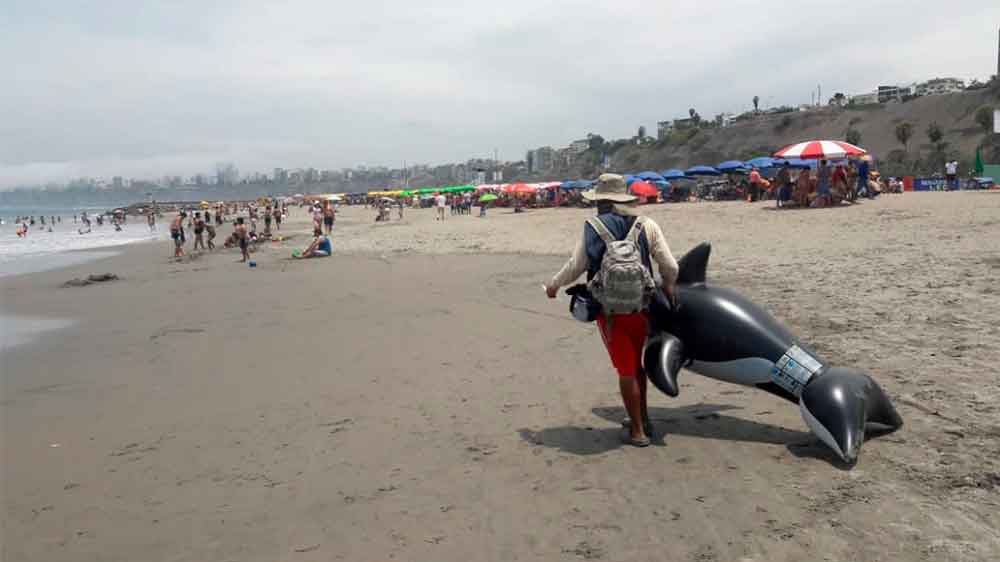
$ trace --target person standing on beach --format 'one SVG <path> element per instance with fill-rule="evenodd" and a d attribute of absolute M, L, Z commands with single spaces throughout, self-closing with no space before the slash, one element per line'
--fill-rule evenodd
<path fill-rule="evenodd" d="M 957 189 L 957 179 L 958 161 L 950 161 L 945 163 L 945 169 L 947 182 L 946 189 L 948 190 Z"/>
<path fill-rule="evenodd" d="M 275 221 L 276 229 L 280 231 L 281 227 L 283 209 L 276 205 L 273 211 L 273 216 Z"/>
<path fill-rule="evenodd" d="M 242 259 L 239 261 L 242 263 L 248 261 L 249 257 L 249 235 L 243 217 L 239 217 L 237 220 L 236 225 L 234 230 L 241 250 Z"/>
<path fill-rule="evenodd" d="M 863 194 L 869 198 L 873 198 L 874 196 L 868 186 L 870 171 L 870 163 L 866 158 L 862 158 L 857 164 L 857 171 L 858 169 L 856 192 L 859 194 Z"/>
<path fill-rule="evenodd" d="M 184 243 L 183 224 L 186 213 L 181 212 L 172 220 L 170 228 L 171 236 L 175 244 L 175 252 L 174 257 L 178 258 L 183 257 L 184 253 L 183 248 Z"/>
<path fill-rule="evenodd" d="M 207 244 L 209 251 L 214 250 L 215 246 L 214 243 L 214 239 L 216 236 L 216 229 L 210 221 L 206 220 L 204 224 L 204 227 L 208 235 L 207 240 Z"/>
<path fill-rule="evenodd" d="M 445 195 L 439 192 L 435 197 L 436 212 L 437 212 L 436 220 L 445 221 L 445 209 L 448 203 Z"/>
<path fill-rule="evenodd" d="M 205 224 L 201 216 L 201 212 L 195 212 L 193 221 L 194 227 L 195 240 L 193 250 L 198 250 L 199 246 L 203 250 L 206 248 L 203 240 L 204 224 Z"/>
<path fill-rule="evenodd" d="M 814 203 L 817 206 L 825 206 L 830 203 L 831 187 L 831 170 L 826 159 L 822 159 L 819 164 L 817 171 L 817 197 Z"/>
<path fill-rule="evenodd" d="M 265 227 L 264 234 L 270 238 L 271 232 L 271 225 L 273 218 L 273 214 L 272 209 L 270 205 L 265 207 L 264 216 Z"/>
<path fill-rule="evenodd" d="M 747 200 L 752 202 L 760 199 L 762 178 L 758 169 L 755 165 L 749 174 L 750 192 Z"/>
<path fill-rule="evenodd" d="M 648 282 L 652 280 L 652 263 L 656 262 L 662 281 L 662 292 L 671 304 L 675 303 L 675 283 L 678 273 L 678 265 L 672 254 L 661 230 L 655 221 L 637 215 L 633 209 L 623 204 L 636 202 L 637 198 L 629 193 L 624 178 L 616 174 L 601 174 L 594 189 L 583 194 L 587 200 L 596 201 L 598 215 L 585 223 L 582 237 L 577 244 L 572 256 L 545 287 L 548 298 L 555 298 L 560 287 L 567 285 L 586 272 L 589 283 L 602 272 L 602 261 L 611 243 L 617 241 L 632 241 L 639 251 L 642 263 L 649 275 Z M 628 427 L 628 436 L 623 435 L 623 441 L 637 447 L 644 447 L 650 444 L 649 434 L 652 430 L 647 404 L 647 380 L 642 367 L 642 353 L 648 333 L 648 312 L 644 309 L 628 313 L 598 314 L 597 320 L 604 344 L 619 375 L 619 388 L 629 418 L 622 423 Z"/>
<path fill-rule="evenodd" d="M 331 234 L 335 219 L 335 210 L 331 201 L 327 200 L 324 204 L 323 213 L 322 211 L 324 228 L 327 235 Z"/>
<path fill-rule="evenodd" d="M 156 230 L 155 215 L 152 210 L 147 212 L 147 222 L 150 232 L 155 232 Z"/>

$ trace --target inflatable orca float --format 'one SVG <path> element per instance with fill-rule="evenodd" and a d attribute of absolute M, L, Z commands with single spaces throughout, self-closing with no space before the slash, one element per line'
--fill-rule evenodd
<path fill-rule="evenodd" d="M 704 376 L 736 384 L 756 387 L 798 404 L 803 418 L 812 432 L 845 462 L 852 465 L 856 462 L 869 423 L 879 424 L 890 431 L 901 427 L 903 421 L 882 389 L 868 375 L 856 370 L 829 365 L 787 331 L 776 319 L 735 291 L 706 284 L 705 277 L 711 246 L 702 242 L 680 260 L 676 294 L 677 308 L 673 310 L 659 294 L 650 307 L 651 335 L 644 349 L 643 366 L 648 378 L 660 390 L 672 398 L 679 395 L 678 374 L 682 367 Z M 582 284 L 566 290 L 573 296 L 570 307 L 574 316 L 582 320 L 593 320 L 600 309 Z"/>

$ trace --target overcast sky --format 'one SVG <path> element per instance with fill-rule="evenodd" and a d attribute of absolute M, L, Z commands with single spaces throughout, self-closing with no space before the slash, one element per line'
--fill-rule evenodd
<path fill-rule="evenodd" d="M 344 168 L 361 164 L 399 167 L 403 162 L 442 163 L 491 156 L 494 146 L 502 159 L 521 159 L 529 147 L 565 144 L 592 131 L 610 138 L 630 136 L 640 124 L 654 134 L 656 121 L 685 115 L 691 106 L 704 116 L 749 108 L 756 93 L 764 106 L 810 102 L 810 90 L 821 84 L 824 97 L 871 90 L 879 84 L 919 80 L 937 76 L 984 79 L 996 71 L 1000 1 L 962 0 L 926 3 L 909 0 L 862 3 L 725 1 L 580 1 L 508 0 L 501 2 L 330 1 L 135 1 L 4 0 L 0 28 L 0 187 L 88 176 L 154 177 L 212 172 L 217 162 L 232 161 L 244 173 L 282 167 Z"/>

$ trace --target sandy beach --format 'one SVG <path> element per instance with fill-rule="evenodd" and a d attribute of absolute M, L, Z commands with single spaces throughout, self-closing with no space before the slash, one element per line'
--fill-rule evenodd
<path fill-rule="evenodd" d="M 571 319 L 566 298 L 549 301 L 539 287 L 561 266 L 593 210 L 490 210 L 487 217 L 453 216 L 436 223 L 432 210 L 406 210 L 403 220 L 374 224 L 374 212 L 351 206 L 339 213 L 331 259 L 290 260 L 291 249 L 309 243 L 304 211 L 295 209 L 285 242 L 264 244 L 254 256 L 259 267 L 240 265 L 238 249 L 206 253 L 175 262 L 169 241 L 125 246 L 117 256 L 67 268 L 0 279 L 0 308 L 8 334 L 12 321 L 39 326 L 36 334 L 19 342 L 4 335 L 2 402 L 3 561 L 475 561 L 524 560 L 865 561 L 987 561 L 1000 557 L 1000 287 L 1000 192 L 894 194 L 846 208 L 775 211 L 772 203 L 684 203 L 641 208 L 661 225 L 676 257 L 704 239 L 713 243 L 709 282 L 736 288 L 763 306 L 832 363 L 865 369 L 886 389 L 907 424 L 900 431 L 865 443 L 858 465 L 847 471 L 807 429 L 796 407 L 768 394 L 682 372 L 679 399 L 650 390 L 651 414 L 659 437 L 649 449 L 625 448 L 617 438 L 623 413 L 615 376 L 594 326 Z M 122 279 L 84 287 L 61 287 L 69 279 L 108 271 Z"/>

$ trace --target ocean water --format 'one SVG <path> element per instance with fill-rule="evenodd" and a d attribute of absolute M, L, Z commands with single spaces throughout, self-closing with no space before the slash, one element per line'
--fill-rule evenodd
<path fill-rule="evenodd" d="M 108 221 L 99 227 L 93 218 L 93 214 L 105 211 L 107 207 L 95 208 L 26 208 L 0 207 L 0 218 L 3 222 L 0 226 L 0 277 L 63 267 L 105 257 L 112 255 L 107 252 L 77 252 L 83 250 L 109 247 L 168 238 L 168 225 L 164 219 L 158 219 L 155 231 L 151 231 L 143 217 L 128 217 L 128 221 L 119 232 Z M 19 215 L 35 215 L 36 225 L 30 226 L 26 237 L 18 237 L 15 232 L 19 225 L 13 221 Z M 74 223 L 73 214 L 79 216 L 85 210 L 91 217 L 91 232 L 80 233 L 86 227 L 78 220 Z M 61 217 L 61 221 L 51 225 L 50 216 Z M 41 215 L 46 215 L 46 224 L 42 225 L 39 219 Z"/>

